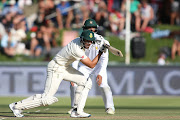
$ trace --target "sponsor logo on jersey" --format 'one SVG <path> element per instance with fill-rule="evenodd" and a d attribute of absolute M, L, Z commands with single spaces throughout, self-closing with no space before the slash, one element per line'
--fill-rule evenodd
<path fill-rule="evenodd" d="M 84 58 L 84 56 L 80 57 L 83 58 Z"/>

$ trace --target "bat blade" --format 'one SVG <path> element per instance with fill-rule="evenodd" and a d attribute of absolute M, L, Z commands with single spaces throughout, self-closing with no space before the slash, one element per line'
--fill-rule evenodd
<path fill-rule="evenodd" d="M 108 48 L 111 53 L 117 56 L 123 57 L 123 55 L 121 51 L 109 45 L 105 44 L 103 45 Z"/>

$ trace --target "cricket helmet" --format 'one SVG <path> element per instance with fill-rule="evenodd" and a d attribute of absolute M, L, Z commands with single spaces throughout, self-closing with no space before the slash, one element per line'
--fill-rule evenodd
<path fill-rule="evenodd" d="M 97 28 L 98 26 L 95 20 L 93 19 L 87 19 L 84 24 L 83 27 L 83 29 L 92 28 Z"/>
<path fill-rule="evenodd" d="M 94 33 L 92 31 L 88 30 L 83 30 L 83 32 L 82 32 L 80 37 L 83 41 L 83 39 L 93 41 L 95 41 Z"/>

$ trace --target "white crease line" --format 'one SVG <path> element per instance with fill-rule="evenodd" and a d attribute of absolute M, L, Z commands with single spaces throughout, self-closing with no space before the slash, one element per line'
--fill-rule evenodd
<path fill-rule="evenodd" d="M 38 111 L 34 111 L 36 112 L 40 112 L 40 110 L 36 110 Z"/>
<path fill-rule="evenodd" d="M 44 111 L 48 111 L 49 109 L 50 108 L 46 108 L 45 110 L 44 108 Z"/>
<path fill-rule="evenodd" d="M 22 114 L 26 115 L 24 114 L 29 114 L 31 112 L 27 111 L 27 112 Z M 44 108 L 44 111 L 48 111 L 49 109 L 50 108 L 46 108 L 45 110 Z M 42 110 L 36 110 L 38 111 L 34 111 L 36 112 L 40 112 Z M 2 119 L 0 119 L 0 120 L 4 120 Z M 5 119 L 5 118 L 4 117 L 4 119 Z"/>
<path fill-rule="evenodd" d="M 24 114 L 29 114 L 31 112 L 27 111 L 27 112 L 22 114 L 26 115 Z"/>
<path fill-rule="evenodd" d="M 1 118 L 0 120 L 3 120 L 7 118 L 5 118 Z"/>

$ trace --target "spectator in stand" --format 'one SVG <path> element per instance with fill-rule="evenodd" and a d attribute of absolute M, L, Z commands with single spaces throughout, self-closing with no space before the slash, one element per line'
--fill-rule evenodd
<path fill-rule="evenodd" d="M 173 45 L 172 43 L 171 55 L 171 59 L 174 60 L 176 55 L 176 51 L 179 57 L 180 55 L 180 34 L 176 34 L 178 35 L 175 35 Z"/>
<path fill-rule="evenodd" d="M 121 15 L 120 11 L 116 9 L 114 11 L 109 14 L 109 18 L 110 26 L 112 33 L 116 34 L 117 35 L 123 30 L 125 23 L 125 19 L 123 15 Z"/>
<path fill-rule="evenodd" d="M 13 24 L 12 22 L 13 16 L 12 18 L 11 13 L 9 13 L 5 16 L 3 16 L 1 20 L 2 20 L 2 24 L 3 24 L 5 28 L 10 29 L 8 28 L 12 28 Z"/>
<path fill-rule="evenodd" d="M 56 11 L 55 5 L 53 0 L 49 0 L 47 1 L 46 2 L 45 16 L 44 18 L 46 22 L 45 21 L 45 25 L 41 26 L 40 28 L 43 33 L 44 37 L 44 39 L 48 39 L 46 40 L 50 42 L 48 43 L 52 43 L 49 45 L 51 46 L 47 45 L 48 46 L 47 49 L 48 51 L 46 52 L 49 52 L 51 48 L 52 45 L 52 47 L 56 47 L 57 45 L 56 40 L 55 42 L 55 37 L 54 35 L 56 30 L 56 26 L 58 26 L 58 25 L 57 21 L 56 16 L 49 17 L 53 14 L 57 12 Z"/>
<path fill-rule="evenodd" d="M 88 0 L 76 0 L 76 2 L 75 0 L 73 4 L 74 8 L 73 12 L 74 14 L 74 21 L 73 19 L 74 22 L 72 26 L 72 27 L 77 28 L 81 28 L 85 20 L 89 18 L 90 10 L 87 6 L 88 6 L 87 1 Z"/>
<path fill-rule="evenodd" d="M 162 6 L 163 6 L 163 0 L 150 0 L 150 4 L 152 7 L 154 11 L 154 21 L 151 22 L 159 24 L 161 23 L 161 15 L 163 10 L 164 10 Z"/>
<path fill-rule="evenodd" d="M 160 65 L 165 65 L 166 63 L 166 55 L 163 53 L 161 53 L 158 59 L 157 64 Z"/>
<path fill-rule="evenodd" d="M 179 13 L 180 15 L 179 11 L 180 13 L 180 1 L 178 0 L 170 0 L 171 4 L 171 8 L 170 19 L 170 24 L 173 25 L 174 25 L 174 24 L 176 20 L 176 19 L 180 19 Z"/>
<path fill-rule="evenodd" d="M 98 11 L 98 5 L 101 0 L 88 0 L 90 1 L 86 0 L 85 0 L 88 8 L 90 11 L 90 17 L 94 17 L 96 12 Z"/>
<path fill-rule="evenodd" d="M 19 26 L 18 29 L 22 29 L 25 33 L 26 31 L 26 23 L 25 16 L 22 14 L 17 14 L 13 17 L 12 21 L 13 27 L 17 25 Z"/>
<path fill-rule="evenodd" d="M 1 52 L 9 57 L 13 57 L 16 53 L 15 50 L 16 44 L 13 40 L 12 42 L 11 35 L 11 33 L 9 29 L 7 30 L 6 31 L 7 34 L 3 35 L 1 41 L 1 45 L 0 45 L 2 49 L 1 48 Z"/>
<path fill-rule="evenodd" d="M 59 29 L 63 29 L 64 27 L 65 24 L 65 28 L 71 28 L 71 24 L 73 17 L 73 12 L 71 7 L 70 2 L 69 2 L 66 0 L 61 0 L 60 4 L 57 5 L 56 14 L 57 12 L 57 20 L 59 28 Z"/>
<path fill-rule="evenodd" d="M 140 8 L 141 14 L 141 20 L 138 20 L 137 23 L 136 27 L 137 31 L 142 32 L 144 32 L 148 25 L 151 20 L 153 20 L 154 16 L 154 12 L 152 8 L 148 3 L 147 0 L 142 0 L 142 7 Z M 142 26 L 141 24 L 142 22 Z"/>
<path fill-rule="evenodd" d="M 46 26 L 41 26 L 40 29 L 43 34 L 43 38 L 44 38 L 47 44 L 46 45 L 47 50 L 46 48 L 47 52 L 48 53 L 49 53 L 51 49 L 51 45 L 52 47 L 56 47 L 55 34 L 54 36 L 56 29 L 57 28 L 55 28 L 53 23 L 51 22 L 49 22 L 49 24 L 48 22 Z"/>
<path fill-rule="evenodd" d="M 137 27 L 141 25 L 139 23 L 141 22 L 140 13 L 141 4 L 140 3 L 138 0 L 131 0 L 130 8 L 131 18 L 131 22 L 132 28 L 131 26 L 132 31 L 140 31 L 140 29 L 141 28 Z M 122 0 L 120 8 L 120 12 L 122 17 L 124 17 L 125 20 L 126 10 L 126 0 Z M 135 24 L 135 28 L 134 26 Z"/>
<path fill-rule="evenodd" d="M 161 23 L 166 24 L 170 24 L 170 20 L 171 8 L 171 4 L 170 0 L 163 0 L 162 5 L 163 3 L 162 8 L 164 10 L 161 10 L 160 19 L 161 19 Z"/>
<path fill-rule="evenodd" d="M 25 31 L 26 31 L 25 21 L 24 16 L 20 14 L 20 15 L 17 14 L 12 21 L 13 21 L 13 26 L 10 31 L 11 33 L 11 38 L 14 43 L 16 43 L 16 54 L 18 54 L 29 55 L 29 51 L 26 49 L 26 45 L 25 43 L 27 42 L 26 39 L 27 36 Z"/>
<path fill-rule="evenodd" d="M 119 9 L 121 5 L 123 0 L 113 0 L 112 10 L 113 9 Z"/>
<path fill-rule="evenodd" d="M 140 11 L 141 5 L 139 1 L 137 0 L 131 0 L 130 9 L 131 15 L 132 15 L 131 19 L 131 23 L 134 24 L 135 24 L 135 29 L 136 31 L 140 31 L 139 27 L 137 26 L 141 26 L 139 24 L 141 20 L 140 17 Z M 135 23 L 132 22 L 136 21 L 135 22 Z"/>
<path fill-rule="evenodd" d="M 120 8 L 120 12 L 123 17 L 127 16 L 126 15 L 126 0 L 122 0 Z"/>
<path fill-rule="evenodd" d="M 31 56 L 35 56 L 37 57 L 41 55 L 43 52 L 43 56 L 45 54 L 47 56 L 51 55 L 50 54 L 51 46 L 55 47 L 56 45 L 54 44 L 57 44 L 52 42 L 55 40 L 55 39 L 52 33 L 54 29 L 54 26 L 49 26 L 49 28 L 47 31 L 46 27 L 42 26 L 36 31 L 36 34 L 35 32 L 31 33 L 31 39 L 30 48 Z M 49 38 L 51 35 L 51 39 L 52 41 L 49 40 Z"/>
<path fill-rule="evenodd" d="M 29 6 L 32 5 L 32 0 L 18 0 L 17 2 L 18 6 L 22 9 L 24 9 L 25 6 Z"/>
<path fill-rule="evenodd" d="M 3 24 L 4 24 L 5 28 L 7 29 L 12 28 L 14 23 L 11 21 L 18 20 L 18 22 L 20 22 L 19 19 L 20 21 L 23 16 L 24 18 L 22 10 L 16 5 L 16 1 L 14 0 L 10 0 L 9 3 L 9 5 L 5 6 L 2 12 L 3 18 L 1 19 Z"/>
<path fill-rule="evenodd" d="M 25 22 L 25 18 L 22 14 L 19 14 L 15 15 L 15 16 L 12 21 L 13 25 L 12 29 L 11 30 L 12 36 L 14 41 L 18 43 L 19 42 L 21 42 L 25 37 L 26 39 L 26 31 L 25 33 L 26 29 Z"/>
<path fill-rule="evenodd" d="M 1 17 L 1 13 L 5 6 L 9 4 L 7 0 L 4 0 L 0 1 L 0 15 Z"/>
<path fill-rule="evenodd" d="M 85 2 L 89 9 L 90 13 L 87 18 L 83 20 L 87 20 L 89 16 L 90 17 L 94 19 L 95 19 L 99 26 L 98 29 L 98 34 L 103 35 L 101 36 L 105 36 L 105 29 L 109 27 L 108 20 L 108 16 L 107 1 L 105 0 L 86 0 L 86 2 Z M 87 11 L 87 8 L 86 9 Z"/>
<path fill-rule="evenodd" d="M 44 53 L 49 56 L 50 50 L 51 50 L 51 46 L 54 47 L 58 46 L 57 45 L 55 40 L 55 36 L 54 34 L 56 30 L 56 27 L 54 26 L 58 26 L 56 19 L 56 14 L 55 16 L 56 10 L 55 5 L 53 0 L 43 1 L 45 0 L 42 0 L 38 1 L 38 8 L 39 6 L 38 16 L 34 23 L 35 23 L 35 27 L 36 25 L 40 31 L 42 35 L 43 36 L 41 36 L 43 40 L 39 41 L 39 43 L 44 43 L 39 45 L 42 46 L 44 46 L 46 49 L 37 50 L 37 54 L 35 49 L 35 53 L 33 52 L 35 48 L 38 44 L 38 40 L 36 40 L 32 39 L 31 46 L 31 55 L 39 56 L 41 54 L 42 50 L 45 50 Z M 38 39 L 40 39 L 39 37 Z"/>
<path fill-rule="evenodd" d="M 32 56 L 36 56 L 36 57 L 40 56 L 43 50 L 45 41 L 43 38 L 43 34 L 42 31 L 39 30 L 35 33 L 31 33 L 31 43 L 30 48 L 31 54 Z"/>
<path fill-rule="evenodd" d="M 113 8 L 114 0 L 108 0 L 108 2 L 107 6 L 108 12 L 112 12 Z"/>
<path fill-rule="evenodd" d="M 94 18 L 98 25 L 99 25 L 99 30 L 97 31 L 101 33 L 98 33 L 104 36 L 106 35 L 102 34 L 103 33 L 104 33 L 105 28 L 109 27 L 108 26 L 107 23 L 108 19 L 108 15 L 107 6 L 105 2 L 106 1 L 100 0 L 98 4 L 98 10 L 95 14 Z"/>
<path fill-rule="evenodd" d="M 150 4 L 154 12 L 154 19 L 150 21 L 150 24 L 153 25 L 159 23 L 159 18 L 160 14 L 159 16 L 161 8 L 160 4 L 162 0 L 149 0 L 149 4 Z"/>
<path fill-rule="evenodd" d="M 83 17 L 83 24 L 85 21 L 86 20 L 90 17 L 90 9 L 88 5 L 88 1 L 90 0 L 82 0 L 81 3 L 81 9 Z"/>
<path fill-rule="evenodd" d="M 47 0 L 45 4 L 46 8 L 44 12 L 45 12 L 44 16 L 45 14 L 44 18 L 46 22 L 46 24 L 51 23 L 49 24 L 54 24 L 54 28 L 56 25 L 58 28 L 57 18 L 55 14 L 56 14 L 56 9 L 55 4 L 53 0 L 48 0 L 48 2 Z"/>
<path fill-rule="evenodd" d="M 21 9 L 16 5 L 16 1 L 14 0 L 10 0 L 9 2 L 9 6 L 4 7 L 4 9 L 2 11 L 2 16 L 5 16 L 9 13 L 13 14 L 10 16 L 15 16 L 17 14 L 22 14 L 23 13 L 22 9 Z"/>
<path fill-rule="evenodd" d="M 34 22 L 34 26 L 37 26 L 39 29 L 41 26 L 45 26 L 46 25 L 45 14 L 45 10 L 47 9 L 47 5 L 45 1 L 43 0 L 39 0 L 38 3 L 38 11 L 36 20 Z"/>
<path fill-rule="evenodd" d="M 4 36 L 6 33 L 6 31 L 4 26 L 0 21 L 0 41 L 3 35 Z"/>

